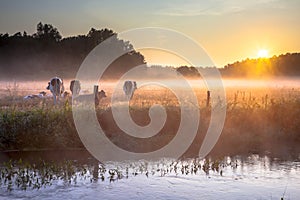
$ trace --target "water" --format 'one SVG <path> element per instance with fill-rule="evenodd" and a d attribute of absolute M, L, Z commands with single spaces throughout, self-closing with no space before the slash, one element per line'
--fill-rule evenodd
<path fill-rule="evenodd" d="M 157 161 L 146 161 L 115 163 L 105 163 L 106 170 L 103 174 L 104 180 L 100 178 L 96 180 L 93 174 L 94 167 L 87 164 L 95 162 L 88 155 L 79 151 L 74 154 L 85 155 L 84 159 L 75 160 L 74 165 L 83 167 L 75 173 L 77 178 L 70 178 L 71 182 L 61 179 L 52 180 L 52 185 L 40 188 L 39 190 L 30 188 L 25 191 L 15 187 L 9 192 L 6 186 L 2 184 L 0 198 L 3 199 L 226 199 L 279 199 L 283 197 L 285 199 L 299 199 L 300 195 L 300 159 L 296 158 L 285 160 L 256 155 L 228 157 L 216 161 L 212 160 L 208 161 L 191 159 L 181 161 L 177 161 L 170 159 L 164 159 Z M 110 179 L 109 169 L 117 169 L 123 177 Z M 202 170 L 207 163 L 210 167 L 210 171 Z M 85 175 L 79 175 L 83 168 L 87 169 Z M 191 172 L 199 163 L 201 167 L 196 171 Z M 218 161 L 218 169 L 211 167 Z M 71 153 L 65 153 L 64 156 L 69 155 L 74 155 Z M 99 172 L 101 173 L 101 164 Z"/>

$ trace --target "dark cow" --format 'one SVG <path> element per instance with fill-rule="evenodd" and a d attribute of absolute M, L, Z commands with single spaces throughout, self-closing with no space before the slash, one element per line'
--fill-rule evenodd
<path fill-rule="evenodd" d="M 48 85 L 46 89 L 51 91 L 50 92 L 52 93 L 54 101 L 54 104 L 56 104 L 56 100 L 58 96 L 59 97 L 63 94 L 64 90 L 63 80 L 62 79 L 58 77 L 55 77 L 51 79 L 49 83 L 48 81 Z"/>
<path fill-rule="evenodd" d="M 94 94 L 87 94 L 81 95 L 74 97 L 73 98 L 74 101 L 77 102 L 87 102 L 89 99 L 94 98 L 95 105 L 98 106 L 101 99 L 107 97 L 105 92 L 106 91 L 102 90 L 101 91 L 96 93 L 96 95 Z"/>
<path fill-rule="evenodd" d="M 99 105 L 100 100 L 103 98 L 107 97 L 105 92 L 106 91 L 102 90 L 101 91 L 97 93 L 97 97 L 95 99 L 95 104 L 98 105 Z"/>
<path fill-rule="evenodd" d="M 64 91 L 62 95 L 62 97 L 68 99 L 70 95 L 71 94 L 67 91 Z"/>
<path fill-rule="evenodd" d="M 81 84 L 79 80 L 72 80 L 70 83 L 70 91 L 73 93 L 71 94 L 76 96 L 79 95 L 80 89 L 81 91 Z"/>
<path fill-rule="evenodd" d="M 123 86 L 123 90 L 128 99 L 132 99 L 134 92 L 137 88 L 137 86 L 136 81 L 125 81 Z"/>

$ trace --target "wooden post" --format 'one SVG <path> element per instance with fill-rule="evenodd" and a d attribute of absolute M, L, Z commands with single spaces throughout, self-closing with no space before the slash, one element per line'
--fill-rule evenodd
<path fill-rule="evenodd" d="M 267 109 L 268 101 L 268 94 L 265 95 L 265 101 L 264 99 L 265 106 L 264 104 L 265 108 L 266 109 Z"/>
<path fill-rule="evenodd" d="M 98 85 L 94 85 L 94 95 L 97 95 L 98 93 L 98 87 L 99 89 Z"/>
<path fill-rule="evenodd" d="M 207 91 L 207 98 L 206 103 L 206 107 L 209 107 L 210 103 L 210 91 Z"/>
<path fill-rule="evenodd" d="M 98 93 L 99 86 L 98 85 L 94 85 L 94 93 L 95 101 L 95 105 L 98 105 L 99 104 Z"/>

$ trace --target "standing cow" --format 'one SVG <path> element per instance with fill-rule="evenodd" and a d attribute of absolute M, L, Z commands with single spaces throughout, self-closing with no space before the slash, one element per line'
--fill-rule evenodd
<path fill-rule="evenodd" d="M 123 90 L 125 94 L 129 100 L 132 99 L 134 92 L 137 88 L 137 86 L 136 81 L 125 81 L 123 86 Z"/>
<path fill-rule="evenodd" d="M 70 91 L 72 92 L 72 96 L 78 96 L 81 89 L 81 84 L 79 80 L 72 80 L 70 83 Z"/>
<path fill-rule="evenodd" d="M 51 91 L 50 92 L 52 93 L 54 101 L 54 104 L 56 104 L 56 97 L 57 97 L 61 96 L 64 91 L 63 79 L 62 81 L 62 79 L 58 77 L 55 77 L 51 79 L 49 83 L 48 81 L 48 85 L 46 89 Z"/>

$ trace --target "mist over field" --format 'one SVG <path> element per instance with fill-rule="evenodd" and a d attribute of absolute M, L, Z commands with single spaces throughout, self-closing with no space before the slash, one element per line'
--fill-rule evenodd
<path fill-rule="evenodd" d="M 241 90 L 254 91 L 258 88 L 266 93 L 271 93 L 275 90 L 279 90 L 283 92 L 288 90 L 293 89 L 297 90 L 300 86 L 300 78 L 290 78 L 282 77 L 284 78 L 256 79 L 231 79 L 225 78 L 221 80 L 225 89 L 237 90 Z M 36 80 L 30 81 L 25 81 L 16 79 L 8 81 L 0 81 L 0 93 L 1 97 L 9 95 L 9 92 L 14 92 L 18 96 L 24 96 L 29 94 L 36 93 L 43 91 L 50 92 L 46 90 L 47 85 L 50 79 L 51 78 L 40 81 Z M 182 87 L 178 81 L 170 79 L 166 79 L 162 80 L 158 78 L 156 79 L 145 79 L 138 76 L 132 76 L 132 80 L 136 80 L 138 87 L 141 91 L 144 88 L 140 88 L 140 83 L 148 84 L 154 86 L 156 85 L 155 82 L 164 84 L 169 85 L 173 85 L 176 87 Z M 117 80 L 100 80 L 100 82 L 96 81 L 87 81 L 91 86 L 99 84 L 100 88 L 110 93 L 116 86 L 118 82 Z M 194 88 L 206 90 L 207 86 L 205 81 L 200 77 L 196 79 L 187 79 L 188 83 Z M 71 79 L 64 79 L 64 84 L 67 91 L 70 91 L 69 87 Z M 91 87 L 89 88 L 83 88 L 81 92 L 92 92 L 93 88 Z"/>

